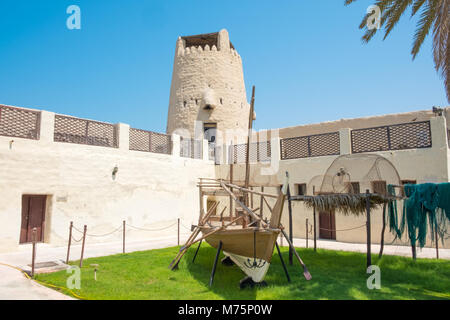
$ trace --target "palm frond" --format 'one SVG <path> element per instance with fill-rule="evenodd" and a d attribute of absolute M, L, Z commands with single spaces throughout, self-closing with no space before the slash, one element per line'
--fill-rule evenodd
<path fill-rule="evenodd" d="M 403 0 L 401 1 L 397 1 L 391 5 L 391 7 L 382 15 L 386 15 L 386 19 L 385 34 L 383 39 L 386 39 L 387 37 L 398 22 L 403 14 L 404 14 L 409 5 L 411 5 L 413 0 Z"/>
<path fill-rule="evenodd" d="M 352 214 L 357 216 L 366 212 L 366 194 L 325 194 L 327 195 L 307 196 L 303 196 L 303 201 L 308 208 L 314 208 L 319 211 L 337 211 L 347 215 Z M 387 202 L 389 198 L 383 196 L 371 194 L 369 203 L 372 210 Z"/>
<path fill-rule="evenodd" d="M 411 51 L 412 57 L 413 55 L 413 61 L 420 50 L 421 46 L 429 32 L 431 27 L 435 21 L 436 15 L 436 10 L 435 3 L 427 1 L 422 11 L 420 19 L 417 24 L 417 28 L 414 37 L 413 47 Z"/>
<path fill-rule="evenodd" d="M 417 13 L 424 3 L 425 1 L 429 1 L 427 0 L 415 0 L 415 1 L 412 8 L 412 12 L 411 16 L 413 16 Z"/>
<path fill-rule="evenodd" d="M 413 45 L 411 51 L 413 59 L 417 56 L 423 43 L 433 26 L 433 56 L 436 70 L 444 80 L 448 102 L 450 99 L 450 0 L 378 0 L 374 3 L 381 9 L 382 13 L 380 24 L 384 28 L 385 32 L 383 40 L 387 38 L 409 6 L 412 6 L 411 16 L 415 16 L 420 10 L 422 10 L 414 36 Z M 360 30 L 366 28 L 366 31 L 362 38 L 362 42 L 366 43 L 370 41 L 376 33 L 378 29 L 367 29 L 367 23 L 367 19 L 372 15 L 367 13 L 359 25 Z M 349 5 L 357 0 L 345 0 L 345 5 Z"/>
<path fill-rule="evenodd" d="M 433 30 L 433 54 L 436 70 L 444 80 L 446 90 L 447 98 L 450 101 L 450 28 L 450 5 L 449 1 L 442 1 L 436 5 L 436 18 Z"/>

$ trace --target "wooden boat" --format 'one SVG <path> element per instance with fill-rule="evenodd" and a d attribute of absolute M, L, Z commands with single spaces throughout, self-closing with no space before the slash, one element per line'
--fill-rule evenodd
<path fill-rule="evenodd" d="M 271 261 L 276 242 L 281 230 L 279 229 L 280 225 L 281 216 L 286 195 L 286 188 L 283 188 L 272 211 L 270 222 L 263 221 L 261 216 L 257 216 L 255 213 L 249 214 L 250 209 L 236 197 L 237 204 L 242 206 L 240 209 L 236 210 L 237 214 L 242 216 L 244 223 L 232 225 L 222 228 L 226 220 L 230 220 L 230 217 L 220 217 L 218 219 L 212 216 L 200 227 L 206 242 L 213 247 L 218 248 L 220 243 L 224 254 L 230 258 L 245 273 L 257 284 L 263 280 L 270 266 Z M 230 185 L 223 182 L 222 189 L 231 194 Z M 256 215 L 259 219 L 254 219 Z"/>
<path fill-rule="evenodd" d="M 233 164 L 230 164 L 230 181 L 215 179 L 200 179 L 199 185 L 200 203 L 200 215 L 198 225 L 192 227 L 193 232 L 170 265 L 172 270 L 177 268 L 182 257 L 193 244 L 199 243 L 192 262 L 194 262 L 203 239 L 212 246 L 218 248 L 209 284 L 212 285 L 219 255 L 221 251 L 235 263 L 249 277 L 244 280 L 252 284 L 262 282 L 269 268 L 275 245 L 289 282 L 290 279 L 277 243 L 280 231 L 286 239 L 297 259 L 303 267 L 304 275 L 307 280 L 311 279 L 309 272 L 284 231 L 280 223 L 288 185 L 288 174 L 280 193 L 277 195 L 267 194 L 249 189 L 250 164 L 249 159 L 250 134 L 247 141 L 245 180 L 244 186 L 239 186 L 232 183 L 233 169 Z M 215 202 L 205 213 L 203 204 L 205 196 L 224 197 L 229 198 L 229 216 L 223 215 L 227 207 L 221 202 L 223 208 L 219 216 L 214 214 L 219 206 L 219 202 Z M 258 194 L 261 198 L 261 208 L 250 208 L 249 201 L 249 195 Z M 249 131 L 251 131 L 253 118 L 255 89 L 253 86 L 251 106 L 249 116 Z M 271 212 L 270 219 L 265 219 L 261 213 L 264 201 Z M 275 205 L 271 208 L 265 199 L 266 197 L 277 198 Z M 231 209 L 235 203 L 235 210 Z M 260 215 L 256 214 L 259 209 Z M 196 239 L 201 234 L 200 238 Z"/>

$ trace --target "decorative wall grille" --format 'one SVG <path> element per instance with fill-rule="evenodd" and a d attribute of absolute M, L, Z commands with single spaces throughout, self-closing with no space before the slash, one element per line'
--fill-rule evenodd
<path fill-rule="evenodd" d="M 311 157 L 315 157 L 331 155 L 340 155 L 340 139 L 339 132 L 328 133 L 306 136 L 281 139 L 280 143 L 281 145 L 281 160 Z"/>
<path fill-rule="evenodd" d="M 111 147 L 117 147 L 117 134 L 115 126 L 111 124 L 67 116 L 55 115 L 54 136 L 54 141 L 98 146 Z"/>
<path fill-rule="evenodd" d="M 263 142 L 256 142 L 250 143 L 250 147 L 249 162 L 271 162 L 271 141 L 265 141 Z M 247 144 L 239 144 L 230 146 L 230 155 L 229 157 L 230 163 L 246 163 Z"/>
<path fill-rule="evenodd" d="M 373 152 L 378 151 L 397 150 L 421 148 L 428 148 L 432 146 L 431 129 L 429 121 L 425 121 L 421 122 L 417 122 L 370 128 L 351 130 L 352 148 L 352 153 Z"/>
<path fill-rule="evenodd" d="M 203 144 L 203 141 L 201 140 L 188 139 L 181 137 L 180 140 L 180 156 L 183 157 L 197 159 L 202 159 L 203 157 L 203 152 L 202 148 Z"/>
<path fill-rule="evenodd" d="M 147 131 L 139 129 L 130 128 L 129 137 L 129 148 L 130 150 L 150 152 L 155 153 L 168 154 L 172 154 L 172 143 L 171 136 L 169 135 Z"/>
<path fill-rule="evenodd" d="M 0 135 L 14 137 L 38 140 L 40 133 L 40 124 L 41 114 L 39 111 L 35 111 L 19 108 L 0 105 Z"/>

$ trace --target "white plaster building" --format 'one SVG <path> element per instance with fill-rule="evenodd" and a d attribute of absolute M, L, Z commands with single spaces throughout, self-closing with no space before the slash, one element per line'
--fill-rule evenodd
<path fill-rule="evenodd" d="M 196 184 L 199 178 L 229 178 L 229 163 L 234 161 L 234 180 L 243 180 L 245 169 L 238 156 L 240 147 L 223 147 L 214 162 L 210 160 L 208 141 L 203 139 L 203 131 L 207 128 L 247 130 L 249 111 L 245 90 L 241 59 L 230 42 L 227 31 L 223 30 L 218 33 L 179 38 L 177 42 L 167 126 L 168 135 L 131 128 L 125 124 L 111 124 L 59 115 L 52 112 L 0 105 L 0 236 L 0 252 L 21 250 L 31 239 L 33 227 L 37 228 L 38 240 L 49 246 L 67 245 L 70 221 L 80 230 L 87 224 L 89 236 L 107 234 L 127 222 L 127 241 L 163 237 L 176 237 L 177 219 L 181 219 L 183 233 L 188 233 L 190 224 L 196 222 L 199 208 Z M 265 192 L 276 192 L 287 170 L 291 174 L 290 186 L 294 194 L 301 192 L 311 193 L 309 183 L 314 176 L 321 175 L 338 155 L 365 152 L 376 153 L 390 160 L 396 167 L 402 180 L 412 180 L 418 182 L 450 182 L 450 153 L 448 135 L 450 108 L 445 108 L 441 115 L 426 111 L 344 120 L 279 129 L 279 135 L 272 133 L 267 141 L 261 138 L 258 155 L 252 154 L 251 184 L 265 186 Z M 299 203 L 294 203 L 294 237 L 305 238 L 305 218 L 312 222 L 312 212 Z M 329 214 L 334 220 L 334 229 L 339 230 L 363 224 L 364 218 Z M 364 229 L 356 229 L 350 232 L 335 232 L 333 238 L 340 241 L 365 243 Z M 88 243 L 121 241 L 122 234 L 117 232 L 105 237 L 88 236 Z M 379 241 L 381 212 L 373 212 L 372 236 L 375 243 Z M 198 144 L 190 140 L 181 143 L 180 134 L 193 136 L 197 131 Z M 382 132 L 390 132 L 399 140 L 389 140 Z M 386 243 L 393 240 L 387 233 Z M 75 240 L 82 234 L 74 233 Z M 450 248 L 448 240 L 444 246 Z"/>

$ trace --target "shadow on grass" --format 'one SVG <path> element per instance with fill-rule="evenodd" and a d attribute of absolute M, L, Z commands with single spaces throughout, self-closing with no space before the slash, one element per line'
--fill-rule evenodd
<path fill-rule="evenodd" d="M 381 268 L 381 290 L 371 290 L 367 289 L 366 256 L 360 253 L 327 250 L 297 249 L 312 275 L 312 281 L 306 281 L 303 276 L 303 271 L 295 257 L 292 265 L 287 265 L 292 282 L 287 282 L 278 254 L 273 255 L 272 262 L 265 279 L 268 283 L 268 287 L 240 290 L 239 281 L 246 276 L 237 266 L 228 267 L 219 263 L 216 270 L 213 286 L 209 288 L 209 280 L 216 250 L 204 243 L 199 251 L 196 261 L 192 263 L 196 248 L 190 248 L 180 263 L 178 271 L 171 271 L 168 267 L 170 262 L 175 256 L 180 247 L 153 250 L 86 259 L 81 272 L 82 288 L 74 292 L 89 299 L 232 299 L 252 300 L 257 299 L 283 299 L 287 300 L 310 299 L 450 299 L 450 261 L 446 260 L 418 259 L 415 263 L 411 258 L 387 256 L 378 261 L 374 254 L 373 261 Z M 69 276 L 65 271 L 48 274 L 39 274 L 38 279 L 53 285 L 64 287 Z M 93 264 L 99 264 L 98 279 L 94 281 L 94 271 Z M 283 259 L 288 262 L 288 248 L 282 248 Z"/>

